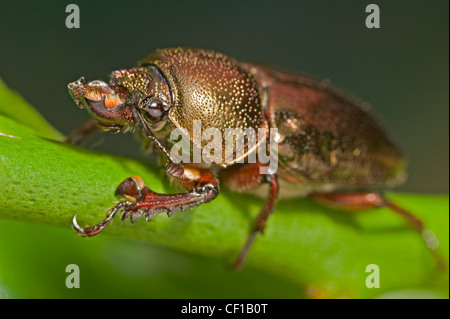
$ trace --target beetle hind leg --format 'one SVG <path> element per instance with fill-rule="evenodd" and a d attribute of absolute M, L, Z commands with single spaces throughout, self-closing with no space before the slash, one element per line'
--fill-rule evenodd
<path fill-rule="evenodd" d="M 409 212 L 384 198 L 381 194 L 373 192 L 353 192 L 349 193 L 313 193 L 309 196 L 320 204 L 324 206 L 339 210 L 350 211 L 364 210 L 373 208 L 386 207 L 402 216 L 412 227 L 421 232 L 423 229 L 423 221 Z"/>
<path fill-rule="evenodd" d="M 373 192 L 352 192 L 350 193 L 313 193 L 309 196 L 322 205 L 335 209 L 347 211 L 351 211 L 364 210 L 374 208 L 385 207 L 398 214 L 405 219 L 406 222 L 413 227 L 416 231 L 420 233 L 425 243 L 432 253 L 439 268 L 446 268 L 446 263 L 438 249 L 439 242 L 434 234 L 431 230 L 425 228 L 422 220 L 401 207 L 384 198 L 381 194 Z"/>

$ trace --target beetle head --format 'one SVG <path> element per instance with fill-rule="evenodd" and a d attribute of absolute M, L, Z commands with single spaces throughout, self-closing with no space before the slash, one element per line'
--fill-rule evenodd
<path fill-rule="evenodd" d="M 97 120 L 99 124 L 107 129 L 118 131 L 124 128 L 133 127 L 144 124 L 153 130 L 157 131 L 162 128 L 167 120 L 167 115 L 170 108 L 171 102 L 170 90 L 166 80 L 155 67 L 149 66 L 123 70 L 113 71 L 111 75 L 109 84 L 98 80 L 87 83 L 83 77 L 76 81 L 68 84 L 68 88 L 71 95 L 79 107 L 87 110 L 91 117 Z"/>

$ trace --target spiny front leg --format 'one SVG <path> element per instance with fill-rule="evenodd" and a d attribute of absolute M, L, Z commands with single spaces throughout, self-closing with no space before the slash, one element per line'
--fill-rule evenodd
<path fill-rule="evenodd" d="M 177 210 L 183 211 L 187 208 L 194 207 L 212 200 L 218 195 L 219 188 L 217 179 L 209 170 L 190 168 L 184 168 L 178 165 L 171 163 L 166 168 L 167 172 L 181 183 L 184 187 L 188 189 L 188 192 L 175 194 L 162 194 L 154 192 L 147 187 L 139 176 L 130 177 L 122 182 L 116 189 L 115 195 L 123 197 L 128 199 L 117 204 L 102 222 L 94 226 L 87 226 L 83 228 L 76 223 L 76 214 L 73 219 L 73 227 L 81 236 L 90 237 L 100 233 L 108 224 L 117 212 L 122 211 L 122 221 L 129 216 L 132 223 L 144 215 L 148 222 L 158 214 L 164 212 L 170 217 Z"/>

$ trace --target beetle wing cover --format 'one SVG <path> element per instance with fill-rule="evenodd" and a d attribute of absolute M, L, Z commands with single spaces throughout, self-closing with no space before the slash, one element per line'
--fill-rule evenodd
<path fill-rule="evenodd" d="M 379 120 L 371 112 L 368 105 L 335 88 L 327 81 L 318 80 L 308 76 L 287 73 L 268 67 L 250 64 L 243 64 L 247 69 L 251 70 L 261 87 L 266 87 L 268 92 L 267 103 L 275 126 L 280 134 L 279 151 L 279 174 L 294 183 L 308 184 L 364 187 L 365 186 L 394 186 L 403 182 L 406 178 L 406 160 L 398 146 Z"/>

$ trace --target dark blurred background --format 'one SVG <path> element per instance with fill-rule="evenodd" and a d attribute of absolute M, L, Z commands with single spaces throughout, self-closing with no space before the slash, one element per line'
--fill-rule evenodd
<path fill-rule="evenodd" d="M 338 86 L 369 102 L 402 144 L 410 158 L 410 179 L 400 190 L 427 193 L 447 193 L 449 186 L 449 121 L 449 37 L 448 1 L 268 1 L 247 2 L 241 1 L 127 1 L 76 1 L 81 10 L 81 29 L 66 29 L 66 6 L 71 2 L 16 1 L 2 4 L 0 15 L 0 77 L 12 88 L 18 91 L 58 129 L 67 135 L 88 118 L 87 114 L 76 107 L 67 92 L 66 85 L 83 75 L 89 80 L 106 79 L 111 70 L 130 67 L 155 49 L 170 46 L 193 46 L 219 50 L 240 59 L 267 63 L 329 79 Z M 138 145 L 131 136 L 105 136 L 97 136 L 98 143 L 90 143 L 91 148 L 139 157 Z M 378 4 L 381 11 L 381 29 L 367 29 L 365 8 L 370 3 Z"/>
<path fill-rule="evenodd" d="M 0 8 L 0 77 L 12 88 L 21 94 L 64 134 L 68 134 L 88 119 L 87 113 L 77 108 L 67 92 L 67 84 L 83 75 L 89 80 L 106 79 L 111 70 L 130 67 L 155 49 L 170 46 L 194 46 L 219 50 L 242 60 L 263 62 L 329 79 L 338 86 L 369 102 L 402 144 L 410 158 L 410 179 L 400 190 L 427 193 L 448 193 L 449 124 L 449 24 L 448 1 L 284 1 L 146 1 L 111 1 L 76 1 L 81 11 L 81 29 L 67 29 L 65 8 L 70 2 L 17 1 L 3 2 Z M 177 252 L 140 241 L 111 236 L 99 236 L 87 241 L 73 235 L 72 229 L 0 220 L 0 298 L 121 298 L 299 298 L 304 296 L 298 285 L 257 270 L 248 269 L 239 274 L 229 272 L 222 261 Z M 95 135 L 88 142 L 87 147 L 142 158 L 137 142 L 129 135 Z M 82 270 L 82 289 L 67 289 L 64 284 L 66 276 L 64 269 L 70 263 L 77 263 Z M 381 29 L 367 29 L 365 8 L 370 3 L 378 4 L 381 11 Z"/>

